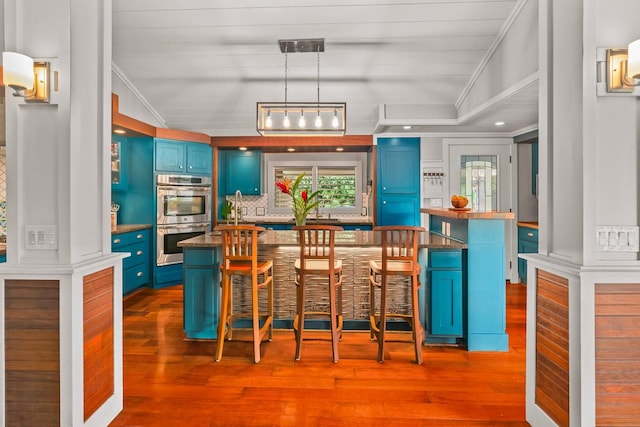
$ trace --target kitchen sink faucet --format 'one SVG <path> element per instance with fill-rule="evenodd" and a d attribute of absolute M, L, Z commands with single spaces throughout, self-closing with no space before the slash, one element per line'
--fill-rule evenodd
<path fill-rule="evenodd" d="M 242 215 L 242 194 L 240 190 L 236 190 L 235 195 L 234 207 L 235 211 L 234 220 L 234 225 L 237 226 L 239 217 Z"/>

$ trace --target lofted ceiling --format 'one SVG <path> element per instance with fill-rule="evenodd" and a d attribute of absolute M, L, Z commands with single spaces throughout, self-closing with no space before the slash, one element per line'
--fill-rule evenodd
<path fill-rule="evenodd" d="M 347 103 L 347 135 L 412 132 L 496 132 L 495 121 L 507 122 L 500 132 L 513 132 L 537 124 L 537 81 L 514 95 L 460 122 L 445 120 L 424 125 L 408 116 L 407 124 L 414 124 L 412 129 L 404 130 L 401 123 L 383 124 L 378 121 L 381 107 L 451 111 L 516 6 L 519 0 L 345 0 L 326 2 L 302 0 L 113 0 L 113 62 L 116 70 L 130 82 L 168 127 L 204 133 L 213 136 L 255 136 L 256 102 L 284 102 L 285 55 L 280 51 L 278 39 L 325 38 L 325 50 L 320 56 L 320 101 Z M 288 55 L 288 101 L 314 102 L 317 95 L 317 53 L 294 53 Z"/>

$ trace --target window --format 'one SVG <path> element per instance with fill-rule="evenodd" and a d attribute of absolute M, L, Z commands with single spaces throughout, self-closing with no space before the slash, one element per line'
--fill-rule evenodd
<path fill-rule="evenodd" d="M 497 211 L 497 156 L 493 155 L 483 156 L 478 156 L 462 155 L 461 160 L 460 194 L 466 196 L 471 202 L 471 206 L 474 210 L 481 211 Z"/>
<path fill-rule="evenodd" d="M 283 214 L 291 214 L 291 198 L 275 188 L 275 183 L 285 177 L 293 182 L 300 173 L 306 174 L 300 185 L 300 189 L 306 189 L 310 191 L 320 190 L 320 213 L 325 214 L 333 213 L 340 214 L 360 214 L 361 208 L 361 196 L 363 179 L 362 175 L 364 161 L 357 157 L 352 160 L 343 160 L 345 156 L 341 154 L 341 160 L 326 160 L 329 155 L 321 155 L 322 160 L 313 160 L 314 156 L 296 155 L 296 160 L 288 160 L 287 154 L 278 156 L 274 153 L 273 158 L 266 157 L 268 176 L 268 188 L 273 188 L 268 193 L 268 213 Z M 285 157 L 286 160 L 278 160 Z"/>

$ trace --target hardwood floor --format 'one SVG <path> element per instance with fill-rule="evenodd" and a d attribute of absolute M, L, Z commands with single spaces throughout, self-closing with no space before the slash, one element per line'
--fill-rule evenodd
<path fill-rule="evenodd" d="M 226 344 L 221 362 L 214 362 L 215 342 L 185 341 L 182 329 L 182 290 L 180 286 L 156 290 L 143 290 L 124 301 L 124 409 L 111 425 L 116 426 L 457 426 L 528 426 L 525 420 L 525 313 L 526 291 L 525 286 L 507 284 L 507 328 L 510 338 L 510 352 L 470 352 L 450 347 L 423 347 L 423 365 L 417 366 L 412 345 L 407 342 L 395 342 L 387 345 L 384 365 L 377 362 L 377 347 L 365 332 L 344 332 L 340 347 L 340 362 L 332 364 L 330 342 L 321 339 L 303 342 L 301 362 L 294 362 L 295 341 L 292 330 L 275 331 L 273 342 L 262 343 L 262 361 L 257 365 L 252 363 L 252 343 L 235 341 L 249 336 L 234 333 L 234 341 Z"/>

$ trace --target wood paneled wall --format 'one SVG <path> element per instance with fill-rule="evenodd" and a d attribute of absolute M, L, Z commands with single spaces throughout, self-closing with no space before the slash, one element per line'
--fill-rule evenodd
<path fill-rule="evenodd" d="M 113 277 L 114 273 L 112 267 L 84 277 L 83 298 L 84 363 L 84 419 L 87 420 L 108 398 L 114 394 L 114 336 Z"/>
<path fill-rule="evenodd" d="M 59 280 L 5 280 L 5 409 L 5 425 L 10 426 L 60 426 L 60 362 L 59 339 Z"/>
<path fill-rule="evenodd" d="M 596 425 L 601 426 L 637 426 L 640 422 L 640 284 L 595 284 L 595 342 L 596 384 Z"/>
<path fill-rule="evenodd" d="M 569 426 L 569 302 L 568 279 L 537 269 L 536 322 L 536 404 L 560 426 Z"/>

